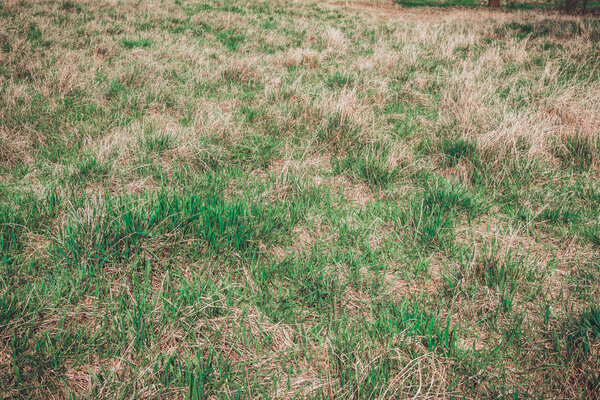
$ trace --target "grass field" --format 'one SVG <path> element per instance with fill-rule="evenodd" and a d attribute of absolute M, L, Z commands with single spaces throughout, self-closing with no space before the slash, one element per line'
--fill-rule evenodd
<path fill-rule="evenodd" d="M 483 8 L 488 7 L 488 0 L 390 0 L 404 7 L 440 7 L 444 8 L 453 7 L 478 8 Z M 501 9 L 506 10 L 553 10 L 557 11 L 564 10 L 564 0 L 501 0 Z M 584 0 L 578 0 L 573 14 L 598 17 L 600 14 L 600 1 L 596 0 L 588 0 L 584 5 Z M 380 0 L 375 3 L 382 4 L 384 0 Z"/>
<path fill-rule="evenodd" d="M 600 387 L 600 21 L 539 11 L 491 11 L 484 9 L 403 8 L 393 3 L 235 0 L 109 0 L 25 1 L 5 0 L 0 3 L 0 398 L 365 398 L 506 398 L 599 399 Z"/>

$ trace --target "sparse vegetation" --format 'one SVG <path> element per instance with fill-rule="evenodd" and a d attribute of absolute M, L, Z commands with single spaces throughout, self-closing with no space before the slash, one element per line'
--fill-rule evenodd
<path fill-rule="evenodd" d="M 0 398 L 600 398 L 600 40 L 600 23 L 595 19 L 537 10 L 489 10 L 467 0 L 433 4 L 415 0 L 403 5 L 460 5 L 472 8 L 407 8 L 394 3 L 281 1 L 120 0 L 5 0 L 0 2 Z M 546 8 L 546 3 L 530 6 L 509 2 L 508 8 Z"/>

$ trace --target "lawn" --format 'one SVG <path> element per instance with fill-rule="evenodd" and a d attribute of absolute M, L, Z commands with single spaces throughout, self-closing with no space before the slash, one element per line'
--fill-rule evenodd
<path fill-rule="evenodd" d="M 0 398 L 46 399 L 181 398 L 336 398 L 340 399 L 465 398 L 600 398 L 600 22 L 594 18 L 568 17 L 551 11 L 405 7 L 389 2 L 218 0 L 0 0 Z"/>

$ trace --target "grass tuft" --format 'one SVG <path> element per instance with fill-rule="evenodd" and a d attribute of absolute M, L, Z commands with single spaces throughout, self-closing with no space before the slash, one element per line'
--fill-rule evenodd
<path fill-rule="evenodd" d="M 152 43 L 149 39 L 145 38 L 132 39 L 128 39 L 124 38 L 121 42 L 124 47 L 128 49 L 132 49 L 137 47 L 142 48 L 146 48 L 150 47 Z"/>

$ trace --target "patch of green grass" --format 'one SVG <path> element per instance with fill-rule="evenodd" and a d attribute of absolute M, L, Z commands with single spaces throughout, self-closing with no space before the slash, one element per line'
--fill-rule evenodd
<path fill-rule="evenodd" d="M 456 139 L 445 138 L 442 142 L 441 147 L 442 152 L 445 156 L 447 165 L 451 167 L 455 166 L 461 159 L 468 159 L 474 157 L 476 153 L 476 144 L 474 143 L 460 138 Z"/>
<path fill-rule="evenodd" d="M 351 119 L 341 113 L 335 112 L 325 116 L 322 124 L 317 132 L 318 137 L 322 142 L 327 143 L 332 146 L 332 150 L 342 152 L 350 150 L 361 145 L 360 136 L 360 129 L 354 125 Z"/>
<path fill-rule="evenodd" d="M 94 156 L 84 158 L 77 163 L 75 167 L 75 171 L 69 176 L 69 181 L 78 186 L 90 181 L 101 179 L 110 173 L 107 165 L 98 161 Z"/>
<path fill-rule="evenodd" d="M 269 30 L 278 28 L 277 27 L 277 23 L 275 19 L 272 16 L 270 17 L 262 23 L 261 27 L 264 29 L 268 29 Z"/>
<path fill-rule="evenodd" d="M 42 37 L 42 33 L 37 24 L 33 23 L 31 23 L 26 33 L 26 36 L 29 41 L 39 41 Z"/>
<path fill-rule="evenodd" d="M 155 25 L 151 22 L 145 21 L 136 24 L 136 31 L 147 31 L 151 30 L 154 26 Z"/>
<path fill-rule="evenodd" d="M 280 143 L 277 138 L 269 136 L 255 135 L 246 137 L 239 143 L 231 147 L 231 162 L 238 164 L 243 168 L 266 168 L 280 156 Z"/>
<path fill-rule="evenodd" d="M 276 226 L 286 222 L 278 221 L 277 210 L 267 210 L 241 203 L 226 202 L 217 197 L 202 198 L 195 195 L 181 196 L 174 196 L 164 193 L 146 199 L 135 201 L 124 199 L 112 200 L 108 199 L 89 205 L 82 211 L 83 215 L 75 215 L 73 219 L 66 224 L 56 241 L 55 254 L 58 260 L 63 259 L 68 265 L 97 266 L 123 261 L 127 257 L 141 253 L 145 244 L 153 238 L 175 236 L 187 237 L 201 245 L 205 244 L 210 248 L 217 251 L 232 249 L 240 250 L 252 245 L 253 237 L 257 238 L 263 235 L 277 232 Z M 261 220 L 258 224 L 249 222 Z"/>
<path fill-rule="evenodd" d="M 137 47 L 142 48 L 146 48 L 150 47 L 152 43 L 149 39 L 145 38 L 130 39 L 124 38 L 123 38 L 121 42 L 124 47 L 128 49 L 132 49 Z"/>
<path fill-rule="evenodd" d="M 393 131 L 392 131 L 394 136 L 400 139 L 406 138 L 410 136 L 416 129 L 415 124 L 410 120 L 401 120 L 394 123 Z"/>
<path fill-rule="evenodd" d="M 589 310 L 585 311 L 580 314 L 579 320 L 575 323 L 573 331 L 574 332 L 573 340 L 580 340 L 584 346 L 586 352 L 588 352 L 590 343 L 596 341 L 600 336 L 600 309 L 596 307 L 590 307 Z"/>
<path fill-rule="evenodd" d="M 9 53 L 11 50 L 11 46 L 7 35 L 2 34 L 1 36 L 0 34 L 0 50 L 4 53 Z"/>
<path fill-rule="evenodd" d="M 594 161 L 598 158 L 599 152 L 599 146 L 600 140 L 595 140 L 592 138 L 580 135 L 575 135 L 573 136 L 566 136 L 558 143 L 554 152 L 556 155 L 564 165 L 575 169 L 585 171 L 590 169 Z"/>
<path fill-rule="evenodd" d="M 83 11 L 82 7 L 69 0 L 65 0 L 67 1 L 62 1 L 59 6 L 59 9 L 63 11 L 71 12 L 75 12 L 79 13 Z"/>
<path fill-rule="evenodd" d="M 174 137 L 165 132 L 156 132 L 158 133 L 151 134 L 144 139 L 142 145 L 146 148 L 148 152 L 155 153 L 160 153 L 166 150 L 168 150 L 174 147 L 176 143 L 176 141 Z"/>
<path fill-rule="evenodd" d="M 216 32 L 216 36 L 219 41 L 227 48 L 232 52 L 236 52 L 241 45 L 245 42 L 245 34 L 240 33 L 233 29 L 229 29 Z"/>
<path fill-rule="evenodd" d="M 393 165 L 389 158 L 389 152 L 381 145 L 376 144 L 365 146 L 352 151 L 334 163 L 334 173 L 344 173 L 350 176 L 354 181 L 361 181 L 376 188 L 384 188 L 393 183 L 398 176 L 399 170 L 398 166 Z"/>
<path fill-rule="evenodd" d="M 515 292 L 522 286 L 535 281 L 537 275 L 534 266 L 528 264 L 527 260 L 523 258 L 515 257 L 509 252 L 500 258 L 500 251 L 493 242 L 489 250 L 484 248 L 480 269 L 482 283 L 487 286 L 496 289 L 501 296 L 500 300 L 504 311 L 512 310 L 513 301 Z"/>
<path fill-rule="evenodd" d="M 330 88 L 343 87 L 354 83 L 355 79 L 351 74 L 347 74 L 339 71 L 334 72 L 336 73 L 330 74 L 327 78 L 327 84 Z"/>
<path fill-rule="evenodd" d="M 383 301 L 375 306 L 375 310 L 377 317 L 370 325 L 374 335 L 383 341 L 389 340 L 389 336 L 401 335 L 407 337 L 417 337 L 427 349 L 440 351 L 443 354 L 449 354 L 456 351 L 456 343 L 459 338 L 459 334 L 455 328 L 450 326 L 450 320 L 445 320 L 438 315 L 423 311 L 422 305 L 405 301 L 393 302 L 391 303 Z"/>
<path fill-rule="evenodd" d="M 440 179 L 436 178 L 426 181 L 424 191 L 413 197 L 407 209 L 400 219 L 413 231 L 409 234 L 414 236 L 414 240 L 427 248 L 446 248 L 453 245 L 455 234 L 454 229 L 461 219 L 463 215 L 470 219 L 484 212 L 483 204 L 478 199 L 463 188 Z"/>

